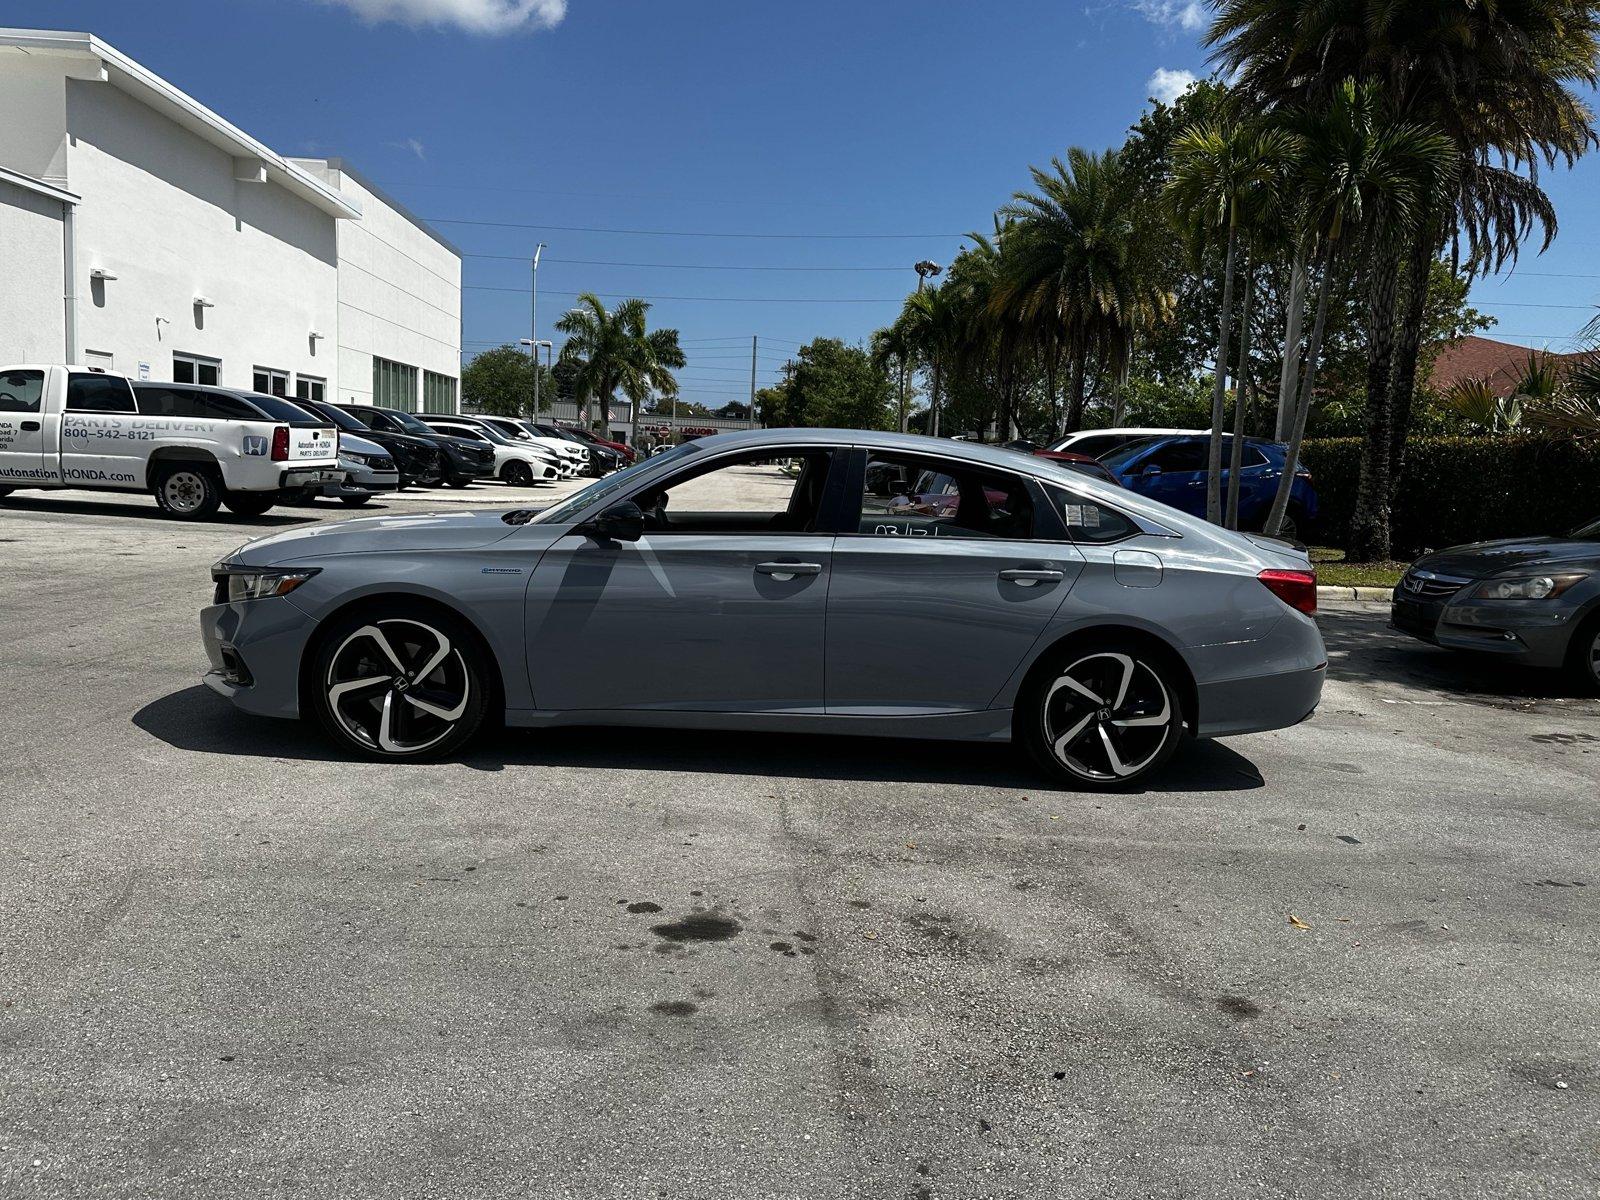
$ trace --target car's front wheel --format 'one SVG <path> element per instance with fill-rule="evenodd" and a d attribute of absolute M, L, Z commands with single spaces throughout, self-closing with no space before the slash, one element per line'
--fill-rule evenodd
<path fill-rule="evenodd" d="M 533 482 L 533 475 L 531 467 L 525 462 L 514 460 L 507 463 L 502 473 L 502 478 L 505 483 L 514 486 L 531 486 Z"/>
<path fill-rule="evenodd" d="M 321 639 L 314 664 L 314 705 L 322 725 L 338 743 L 372 757 L 393 760 L 422 760 L 449 754 L 467 742 L 483 725 L 493 691 L 491 666 L 464 622 L 426 606 L 397 602 L 341 618 Z"/>
<path fill-rule="evenodd" d="M 1570 647 L 1568 661 L 1569 672 L 1576 684 L 1591 694 L 1600 694 L 1600 613 L 1596 613 L 1579 629 Z"/>
<path fill-rule="evenodd" d="M 1181 696 L 1174 669 L 1162 658 L 1135 644 L 1118 642 L 1099 646 L 1080 645 L 1057 656 L 1050 668 L 1037 676 L 1021 699 L 1018 730 L 1034 759 L 1053 777 L 1082 790 L 1119 790 L 1136 786 L 1166 763 L 1181 741 L 1184 730 Z"/>

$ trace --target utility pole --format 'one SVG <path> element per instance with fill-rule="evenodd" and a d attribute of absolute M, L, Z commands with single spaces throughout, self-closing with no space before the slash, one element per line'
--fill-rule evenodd
<path fill-rule="evenodd" d="M 754 428 L 756 409 L 757 356 L 758 350 L 758 335 L 753 335 L 752 340 L 751 375 L 750 379 L 749 408 L 747 417 Z"/>
<path fill-rule="evenodd" d="M 531 323 L 530 336 L 533 364 L 533 399 L 532 416 L 537 419 L 539 408 L 538 338 L 537 327 L 538 268 L 541 254 L 546 245 L 541 241 L 536 247 L 532 260 L 531 277 Z"/>

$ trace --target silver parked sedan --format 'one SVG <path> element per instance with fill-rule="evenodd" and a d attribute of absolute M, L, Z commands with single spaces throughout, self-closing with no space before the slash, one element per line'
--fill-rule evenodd
<path fill-rule="evenodd" d="M 367 518 L 281 533 L 248 543 L 214 567 L 215 601 L 202 615 L 211 686 L 251 714 L 315 718 L 345 747 L 384 759 L 419 759 L 456 751 L 491 717 L 525 729 L 577 724 L 809 731 L 947 739 L 1020 740 L 1055 777 L 1082 788 L 1130 787 L 1163 765 L 1186 733 L 1208 738 L 1292 726 L 1313 712 L 1324 681 L 1326 654 L 1313 618 L 1316 579 L 1304 554 L 1286 543 L 1227 532 L 1149 500 L 1037 459 L 968 443 L 846 430 L 782 429 L 711 436 L 637 463 L 546 509 Z M 943 481 L 938 503 L 907 503 L 923 479 Z"/>

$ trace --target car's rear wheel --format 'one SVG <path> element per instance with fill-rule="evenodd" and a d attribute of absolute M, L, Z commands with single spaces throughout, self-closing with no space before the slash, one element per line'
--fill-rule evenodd
<path fill-rule="evenodd" d="M 513 460 L 507 463 L 502 473 L 503 481 L 513 486 L 530 486 L 533 482 L 533 475 L 530 466 L 525 462 Z"/>
<path fill-rule="evenodd" d="M 461 489 L 466 488 L 472 480 L 461 478 L 448 478 L 442 481 L 449 487 Z"/>
<path fill-rule="evenodd" d="M 214 515 L 223 500 L 223 488 L 215 469 L 205 464 L 178 463 L 161 467 L 156 477 L 152 491 L 158 507 L 166 514 L 180 519 L 200 520 Z"/>
<path fill-rule="evenodd" d="M 314 705 L 322 725 L 340 744 L 377 759 L 422 760 L 446 755 L 466 743 L 481 727 L 488 709 L 493 677 L 485 655 L 463 622 L 425 606 L 395 602 L 342 619 L 321 639 L 314 667 Z"/>
<path fill-rule="evenodd" d="M 1120 790 L 1136 786 L 1164 765 L 1180 743 L 1184 730 L 1181 694 L 1174 668 L 1163 658 L 1134 643 L 1115 642 L 1096 646 L 1082 643 L 1057 656 L 1050 668 L 1038 674 L 1020 699 L 1019 732 L 1035 760 L 1054 777 L 1082 790 Z"/>
<path fill-rule="evenodd" d="M 241 516 L 254 517 L 263 515 L 275 506 L 276 497 L 268 494 L 230 491 L 224 494 L 223 503 L 233 512 Z"/>

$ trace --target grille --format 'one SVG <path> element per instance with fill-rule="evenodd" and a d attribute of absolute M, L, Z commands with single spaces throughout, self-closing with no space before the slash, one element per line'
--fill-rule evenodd
<path fill-rule="evenodd" d="M 1466 578 L 1450 576 L 1424 571 L 1413 571 L 1407 573 L 1401 580 L 1401 590 L 1405 595 L 1427 599 L 1439 599 L 1453 595 L 1472 581 Z"/>

